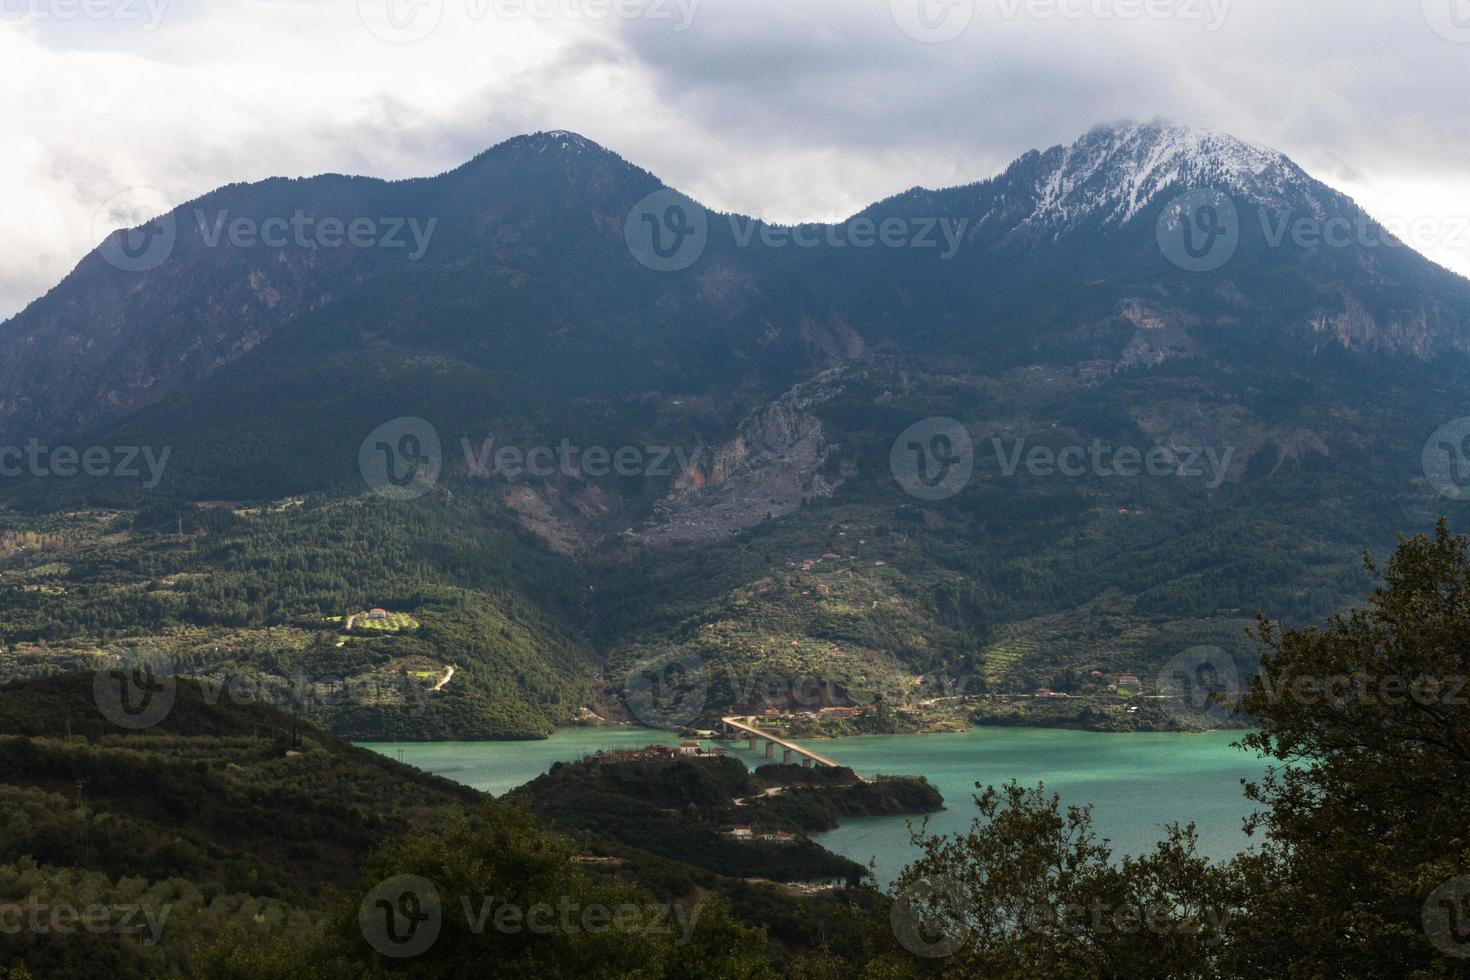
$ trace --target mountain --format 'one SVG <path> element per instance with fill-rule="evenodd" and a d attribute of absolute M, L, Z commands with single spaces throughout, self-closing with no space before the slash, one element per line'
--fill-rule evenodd
<path fill-rule="evenodd" d="M 1037 163 L 1031 191 L 1033 209 L 1024 226 L 1063 233 L 1084 223 L 1125 225 L 1164 195 L 1177 193 L 1180 187 L 1214 187 L 1231 196 L 1279 208 L 1301 208 L 1316 218 L 1345 205 L 1341 196 L 1326 190 L 1281 153 L 1250 145 L 1224 134 L 1164 124 L 1138 125 L 1132 123 L 1095 128 L 1069 148 L 1054 147 L 1046 153 L 1027 155 Z"/>
<path fill-rule="evenodd" d="M 0 437 L 169 450 L 159 482 L 23 476 L 4 483 L 12 534 L 58 544 L 11 550 L 0 568 L 1 643 L 70 645 L 68 657 L 131 632 L 206 667 L 226 643 L 232 669 L 436 677 L 462 669 L 421 718 L 388 717 L 381 709 L 324 712 L 317 719 L 351 735 L 543 734 L 552 725 L 623 713 L 622 674 L 638 663 L 694 656 L 715 670 L 706 713 L 748 700 L 753 674 L 826 677 L 832 701 L 913 702 L 929 681 L 972 689 L 1086 688 L 1090 673 L 1151 675 L 1195 645 L 1226 646 L 1251 670 L 1241 631 L 1254 609 L 1315 620 L 1364 590 L 1358 557 L 1451 507 L 1420 462 L 1429 435 L 1460 415 L 1470 341 L 1470 284 L 1401 246 L 1355 204 L 1276 153 L 1218 134 L 1158 122 L 1097 127 L 1072 145 L 1028 153 L 996 177 L 960 188 L 905 191 L 837 224 L 781 228 L 707 210 L 606 149 L 567 132 L 517 137 L 438 177 L 394 183 L 335 176 L 227 187 L 181 207 L 152 232 L 120 232 L 49 294 L 0 328 Z M 903 459 L 955 444 L 954 419 L 968 441 L 963 480 L 917 489 Z M 432 443 L 432 476 L 406 502 L 370 498 L 372 461 L 420 465 Z M 331 623 L 378 604 L 418 617 L 424 632 L 366 640 Z M 1121 707 L 1100 701 L 1075 725 L 1126 727 Z M 132 271 L 172 220 L 174 243 L 154 268 Z M 495 462 L 503 449 L 553 460 L 539 472 Z M 631 451 L 626 470 L 592 461 Z M 362 220 L 360 247 L 340 242 Z"/>
<path fill-rule="evenodd" d="M 628 213 L 660 182 L 608 151 L 572 133 L 546 133 L 514 139 L 437 178 L 392 183 L 334 175 L 227 187 L 180 207 L 150 228 L 174 243 L 158 266 L 134 272 L 123 248 L 132 232 L 118 232 L 56 288 L 0 328 L 0 435 L 62 435 L 97 429 L 212 377 L 275 338 L 280 346 L 350 342 L 432 346 L 482 368 L 523 371 L 539 381 L 568 379 L 603 394 L 647 387 L 665 391 L 794 380 L 872 349 L 922 352 L 981 341 L 1013 344 L 1016 315 L 1049 332 L 1113 326 L 1146 317 L 1187 324 L 1204 313 L 1217 325 L 1266 316 L 1256 329 L 1289 331 L 1311 341 L 1432 356 L 1470 343 L 1470 285 L 1400 247 L 1271 247 L 1279 220 L 1347 221 L 1378 243 L 1392 239 L 1352 203 L 1279 155 L 1218 134 L 1155 123 L 1099 127 L 1071 146 L 1029 153 L 991 181 L 944 191 L 915 190 L 871 207 L 853 220 L 945 222 L 964 231 L 949 261 L 940 231 L 915 225 L 902 232 L 934 244 L 906 249 L 829 247 L 851 235 L 851 224 L 811 228 L 819 247 L 772 246 L 751 218 L 711 215 L 708 249 L 684 274 L 652 273 L 635 262 L 623 237 Z M 1240 207 L 1240 255 L 1218 275 L 1199 282 L 1165 262 L 1155 235 L 1159 214 L 1178 194 L 1212 188 Z M 381 247 L 322 246 L 321 223 L 367 218 Z M 261 243 L 269 219 L 308 218 L 304 235 L 283 232 L 286 248 Z M 230 245 L 234 221 L 255 229 L 244 248 Z M 330 336 L 348 318 L 350 337 Z M 1043 283 L 1050 303 L 1034 302 Z"/>
<path fill-rule="evenodd" d="M 1138 327 L 1153 331 L 1204 326 L 1209 341 L 1230 343 L 1223 330 L 1287 344 L 1298 354 L 1328 342 L 1356 350 L 1388 350 L 1428 359 L 1447 350 L 1464 351 L 1470 322 L 1470 284 L 1407 249 L 1351 200 L 1309 176 L 1284 156 L 1220 134 L 1157 123 L 1096 128 L 1071 146 L 1026 154 L 995 179 L 962 188 L 938 191 L 915 190 L 869 209 L 875 219 L 933 214 L 972 217 L 966 248 L 954 263 L 939 265 L 927 284 L 942 300 L 931 313 L 955 322 L 955 332 L 971 337 L 984 312 L 1011 321 L 986 342 L 1007 343 L 1016 318 L 1025 318 L 1029 328 L 1046 332 Z M 1199 229 L 1199 244 L 1213 246 L 1196 261 L 1183 249 L 1181 220 L 1217 204 L 1228 233 L 1214 240 Z"/>
<path fill-rule="evenodd" d="M 118 232 L 58 287 L 4 326 L 1 431 L 52 435 L 98 428 L 209 378 L 274 338 L 278 348 L 323 348 L 343 344 L 436 345 L 476 365 L 544 374 L 553 358 L 591 383 L 635 383 L 698 353 L 698 320 L 727 321 L 724 311 L 671 311 L 658 322 L 645 322 L 660 281 L 624 282 L 632 262 L 622 239 L 623 220 L 633 204 L 659 186 L 655 178 L 581 138 L 555 132 L 512 140 L 437 178 L 393 183 L 332 175 L 225 188 L 179 208 L 140 232 Z M 370 221 L 369 247 L 319 243 L 323 221 Z M 134 272 L 125 251 L 129 236 L 175 242 L 160 265 Z M 256 230 L 245 247 L 232 244 L 231 229 L 237 220 Z M 272 219 L 289 246 L 271 249 L 262 243 Z M 302 214 L 304 233 L 279 227 Z M 63 374 L 72 380 L 64 389 L 50 382 Z M 403 306 L 380 302 L 389 293 Z"/>

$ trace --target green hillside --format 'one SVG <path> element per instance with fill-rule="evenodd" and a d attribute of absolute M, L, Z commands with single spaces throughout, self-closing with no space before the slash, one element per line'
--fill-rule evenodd
<path fill-rule="evenodd" d="M 133 512 L 90 510 L 34 516 L 6 515 L 8 556 L 0 561 L 0 671 L 23 676 L 137 662 L 204 680 L 212 696 L 227 701 L 266 701 L 353 738 L 534 738 L 570 721 L 596 691 L 597 661 L 578 633 L 578 572 L 518 528 L 471 505 L 429 501 L 397 508 L 378 501 L 313 499 L 285 509 L 160 504 Z M 343 629 L 346 615 L 386 606 L 416 629 Z M 453 679 L 434 690 L 453 666 Z"/>
<path fill-rule="evenodd" d="M 94 700 L 92 675 L 74 674 L 0 685 L 0 896 L 42 896 L 49 906 L 138 908 L 136 934 L 46 931 L 0 932 L 0 964 L 25 963 L 35 977 L 123 977 L 195 975 L 207 946 L 220 939 L 255 945 L 307 933 L 321 918 L 337 890 L 357 882 L 369 851 L 391 838 L 428 829 L 477 807 L 481 794 L 356 748 L 268 706 L 212 703 L 198 684 L 179 682 L 169 716 L 148 731 L 129 733 L 105 718 Z"/>

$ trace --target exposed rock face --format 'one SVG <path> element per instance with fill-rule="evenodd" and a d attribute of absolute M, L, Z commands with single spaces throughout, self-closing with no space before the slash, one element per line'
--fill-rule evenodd
<path fill-rule="evenodd" d="M 1199 320 L 1185 311 L 1156 305 L 1142 300 L 1133 299 L 1125 302 L 1119 316 L 1135 329 L 1118 362 L 1119 366 L 1157 365 L 1171 358 L 1195 356 L 1199 351 L 1199 345 L 1190 333 L 1190 328 L 1197 326 Z"/>
<path fill-rule="evenodd" d="M 650 545 L 710 541 L 750 527 L 764 520 L 779 518 L 800 508 L 804 500 L 829 496 L 842 484 L 841 474 L 829 471 L 836 449 L 828 443 L 822 422 L 808 409 L 830 395 L 831 372 L 789 393 L 747 418 L 731 441 L 704 451 L 694 469 L 679 477 L 670 493 L 655 507 L 655 519 L 636 536 Z"/>

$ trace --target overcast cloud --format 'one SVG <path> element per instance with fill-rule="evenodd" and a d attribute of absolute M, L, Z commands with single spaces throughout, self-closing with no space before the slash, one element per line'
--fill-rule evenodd
<path fill-rule="evenodd" d="M 864 0 L 0 0 L 0 196 L 0 318 L 11 315 L 58 282 L 99 239 L 98 208 L 128 188 L 149 187 L 180 203 L 227 182 L 331 171 L 395 178 L 440 173 L 504 138 L 539 129 L 572 129 L 596 140 L 714 207 L 780 220 L 837 219 L 912 185 L 943 186 L 989 177 L 1025 150 L 1070 141 L 1098 122 L 1159 116 L 1222 130 L 1279 149 L 1386 221 L 1425 219 L 1441 229 L 1415 244 L 1437 261 L 1470 275 L 1470 0 Z"/>

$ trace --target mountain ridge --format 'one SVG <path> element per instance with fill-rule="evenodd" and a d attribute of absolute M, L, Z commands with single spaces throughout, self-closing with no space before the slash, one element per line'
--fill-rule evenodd
<path fill-rule="evenodd" d="M 1284 156 L 1212 131 L 1158 122 L 1097 126 L 1070 145 L 1028 152 L 995 177 L 960 187 L 907 192 L 872 205 L 844 224 L 808 226 L 842 230 L 857 219 L 965 219 L 962 255 L 937 263 L 919 249 L 783 248 L 737 238 L 737 221 L 712 220 L 705 255 L 684 274 L 652 276 L 632 261 L 622 227 L 641 198 L 665 186 L 656 176 L 583 136 L 561 129 L 514 137 L 435 177 L 393 182 L 333 175 L 225 186 L 171 212 L 179 240 L 158 267 L 135 272 L 111 268 L 99 247 L 54 289 L 0 328 L 0 437 L 71 437 L 103 430 L 176 392 L 200 385 L 270 340 L 361 294 L 387 290 L 407 295 L 431 280 L 482 310 L 504 309 L 504 326 L 489 335 L 465 325 L 450 332 L 418 319 L 461 315 L 446 300 L 440 314 L 374 301 L 349 315 L 429 340 L 429 349 L 482 347 L 476 359 L 541 376 L 553 357 L 589 383 L 685 390 L 692 371 L 736 388 L 753 382 L 767 396 L 864 352 L 1014 347 L 1023 338 L 997 324 L 1029 303 L 1027 332 L 1075 332 L 1097 317 L 1128 318 L 1141 302 L 1182 327 L 1208 306 L 1219 324 L 1277 318 L 1256 328 L 1296 336 L 1303 351 L 1326 340 L 1354 348 L 1405 352 L 1420 358 L 1470 349 L 1470 285 L 1408 250 L 1304 249 L 1271 241 L 1249 214 L 1250 206 L 1282 208 L 1287 216 L 1366 218 L 1351 200 L 1312 178 Z M 417 263 L 388 248 L 208 248 L 206 214 L 261 221 L 292 214 L 412 217 L 433 230 Z M 1247 198 L 1238 258 L 1213 277 L 1182 273 L 1165 262 L 1151 222 L 1170 196 L 1212 180 Z M 1067 303 L 1045 312 L 1037 292 L 1055 292 L 1057 279 L 1074 280 Z M 1261 289 L 1295 293 L 1286 303 L 1259 303 Z M 550 338 L 533 332 L 538 321 L 552 326 Z"/>

